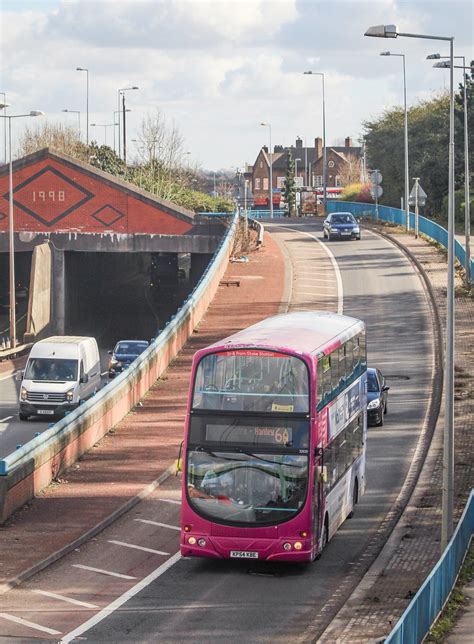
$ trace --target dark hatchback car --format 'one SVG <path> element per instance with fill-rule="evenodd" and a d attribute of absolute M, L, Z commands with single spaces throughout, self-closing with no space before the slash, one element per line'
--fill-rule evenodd
<path fill-rule="evenodd" d="M 359 223 L 350 212 L 335 212 L 329 214 L 323 222 L 323 235 L 330 240 L 335 239 L 361 239 L 361 233 Z"/>
<path fill-rule="evenodd" d="M 379 369 L 373 368 L 367 368 L 367 415 L 368 425 L 375 425 L 382 426 L 384 422 L 384 416 L 387 412 L 388 406 L 388 396 L 389 386 L 386 385 L 384 377 Z"/>
<path fill-rule="evenodd" d="M 112 378 L 123 371 L 126 368 L 142 353 L 146 350 L 149 345 L 148 341 L 142 340 L 124 340 L 117 343 L 113 351 L 109 351 L 111 358 L 109 364 L 109 378 Z"/>

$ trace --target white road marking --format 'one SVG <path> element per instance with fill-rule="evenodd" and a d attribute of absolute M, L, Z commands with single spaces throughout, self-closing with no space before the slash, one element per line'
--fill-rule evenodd
<path fill-rule="evenodd" d="M 330 260 L 332 264 L 333 268 L 335 272 L 338 294 L 338 302 L 337 313 L 343 315 L 343 290 L 342 277 L 336 260 L 334 255 L 327 245 L 314 235 L 305 231 L 300 230 L 296 228 L 292 228 L 289 226 L 280 226 L 280 228 L 285 228 L 292 231 L 309 237 L 313 239 L 324 249 Z"/>
<path fill-rule="evenodd" d="M 0 381 L 6 380 L 10 378 L 14 378 L 16 374 L 16 372 L 10 372 L 10 373 L 4 376 L 0 377 Z"/>
<path fill-rule="evenodd" d="M 0 423 L 5 422 L 13 418 L 13 416 L 8 416 L 2 419 L 0 419 Z"/>
<path fill-rule="evenodd" d="M 97 609 L 98 607 L 97 605 L 82 601 L 67 597 L 62 595 L 47 591 L 39 590 L 40 589 L 35 589 L 30 591 L 31 592 L 62 601 L 75 605 L 81 606 L 86 608 Z"/>
<path fill-rule="evenodd" d="M 154 549 L 141 546 L 120 541 L 114 540 L 108 540 L 108 543 L 142 551 L 147 552 L 154 554 L 169 556 L 170 553 Z"/>
<path fill-rule="evenodd" d="M 181 501 L 179 501 L 171 499 L 166 499 L 162 498 L 164 499 L 157 499 L 160 501 L 173 504 L 181 505 Z"/>
<path fill-rule="evenodd" d="M 115 577 L 132 580 L 136 579 L 136 577 L 131 576 L 117 573 L 101 569 L 80 564 L 73 564 L 73 568 L 74 567 L 88 571 L 95 572 L 97 573 Z"/>
<path fill-rule="evenodd" d="M 36 630 L 52 635 L 60 635 L 61 632 L 42 626 L 24 619 L 5 613 L 0 613 L 0 618 L 2 618 L 32 629 Z"/>
<path fill-rule="evenodd" d="M 140 522 L 147 524 L 170 529 L 178 531 L 182 530 L 181 529 L 180 527 L 158 522 L 152 520 L 140 519 L 135 519 L 135 521 Z"/>
<path fill-rule="evenodd" d="M 78 637 L 103 620 L 108 617 L 115 611 L 163 574 L 176 563 L 181 559 L 181 555 L 178 551 L 164 563 L 146 577 L 124 593 L 110 604 L 77 628 L 64 636 L 61 640 L 61 644 L 66 644 Z"/>

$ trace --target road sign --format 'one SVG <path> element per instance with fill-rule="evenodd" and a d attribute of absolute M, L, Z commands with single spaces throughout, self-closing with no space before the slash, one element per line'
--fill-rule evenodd
<path fill-rule="evenodd" d="M 418 181 L 416 181 L 410 193 L 409 201 L 409 205 L 412 206 L 416 205 L 417 200 L 418 202 L 418 206 L 423 207 L 426 203 L 427 195 L 421 186 Z"/>
<path fill-rule="evenodd" d="M 379 171 L 375 170 L 377 171 L 372 172 L 370 177 L 371 179 L 372 184 L 376 184 L 377 185 L 381 184 L 383 179 L 382 175 Z"/>
<path fill-rule="evenodd" d="M 372 185 L 370 189 L 370 192 L 373 198 L 374 199 L 378 199 L 382 196 L 383 192 L 383 188 L 379 185 Z"/>

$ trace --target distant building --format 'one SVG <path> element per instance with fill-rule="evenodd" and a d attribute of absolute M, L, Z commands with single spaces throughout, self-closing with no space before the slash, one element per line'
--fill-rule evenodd
<path fill-rule="evenodd" d="M 286 147 L 275 144 L 272 157 L 272 187 L 274 207 L 278 207 L 288 167 L 288 156 L 290 151 L 295 162 L 295 175 L 297 187 L 323 188 L 323 150 L 322 139 L 318 136 L 314 141 L 314 147 L 304 147 L 302 139 L 298 137 L 294 146 Z M 344 146 L 334 146 L 326 147 L 328 197 L 334 196 L 339 190 L 343 182 L 343 176 L 347 176 L 348 166 L 356 160 L 360 161 L 362 157 L 362 147 L 352 145 L 351 137 L 346 137 Z M 254 206 L 259 207 L 269 207 L 269 169 L 270 163 L 268 147 L 264 146 L 260 151 L 253 166 L 248 165 L 244 176 L 248 181 L 253 196 Z"/>

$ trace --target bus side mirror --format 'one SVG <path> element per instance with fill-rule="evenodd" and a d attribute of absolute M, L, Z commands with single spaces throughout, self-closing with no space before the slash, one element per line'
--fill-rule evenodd
<path fill-rule="evenodd" d="M 328 478 L 327 473 L 327 466 L 318 466 L 317 469 L 318 480 L 322 483 L 326 483 Z"/>
<path fill-rule="evenodd" d="M 182 473 L 182 458 L 183 440 L 180 445 L 178 457 L 176 462 L 175 471 L 175 476 L 177 476 L 181 471 Z"/>

